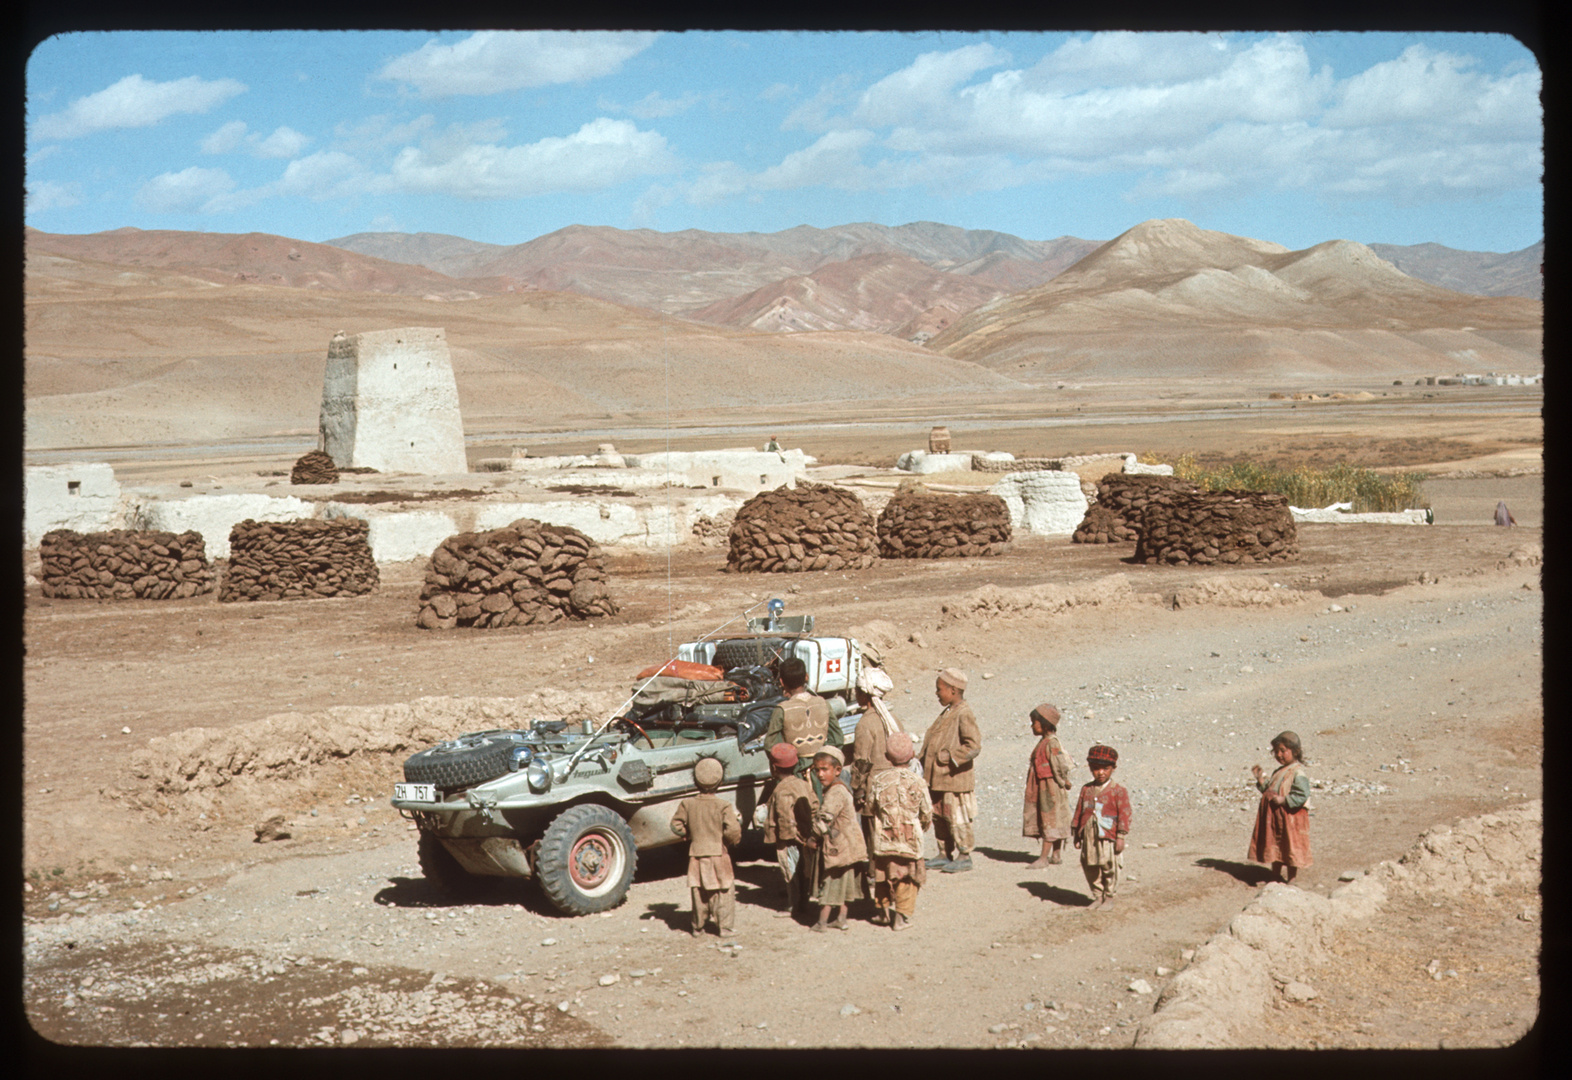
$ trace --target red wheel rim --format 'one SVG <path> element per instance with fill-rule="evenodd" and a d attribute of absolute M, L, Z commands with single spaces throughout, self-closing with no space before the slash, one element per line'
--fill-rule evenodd
<path fill-rule="evenodd" d="M 568 862 L 569 875 L 576 886 L 587 890 L 596 888 L 605 882 L 613 869 L 615 853 L 612 843 L 607 837 L 599 834 L 589 834 L 577 841 L 571 850 Z"/>

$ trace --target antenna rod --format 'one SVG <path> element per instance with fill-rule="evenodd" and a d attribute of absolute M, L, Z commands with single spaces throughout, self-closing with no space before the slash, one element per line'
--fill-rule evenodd
<path fill-rule="evenodd" d="M 577 764 L 593 742 L 614 720 L 618 719 L 642 690 L 646 688 L 659 676 L 666 666 L 676 661 L 679 657 L 673 656 L 642 684 L 602 722 L 600 726 L 569 759 L 564 779 L 571 776 Z M 727 620 L 696 640 L 703 642 L 740 618 L 746 618 L 749 613 L 768 601 L 760 601 Z"/>

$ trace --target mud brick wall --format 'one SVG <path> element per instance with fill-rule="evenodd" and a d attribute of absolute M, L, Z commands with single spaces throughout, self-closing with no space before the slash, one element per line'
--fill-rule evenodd
<path fill-rule="evenodd" d="M 1011 537 L 1011 518 L 1004 499 L 988 494 L 966 495 L 937 494 L 905 488 L 897 492 L 878 517 L 879 551 L 884 558 L 930 558 L 1000 555 L 1007 547 Z"/>
<path fill-rule="evenodd" d="M 230 560 L 218 595 L 221 602 L 356 596 L 372 592 L 379 583 L 378 570 L 369 545 L 369 524 L 355 517 L 330 520 L 304 520 L 284 522 L 260 522 L 248 519 L 235 525 L 230 532 Z"/>
<path fill-rule="evenodd" d="M 616 614 L 618 608 L 607 593 L 607 579 L 599 546 L 579 530 L 524 518 L 500 529 L 476 533 L 461 533 L 448 538 L 433 552 L 422 592 L 417 625 L 425 629 L 449 629 L 457 626 L 486 628 L 549 623 L 564 619 Z"/>
<path fill-rule="evenodd" d="M 206 557 L 203 535 L 189 530 L 178 535 L 170 532 L 121 530 L 84 534 L 62 529 L 52 531 L 41 537 L 42 593 L 44 597 L 81 599 L 183 599 L 214 590 L 216 576 Z"/>
<path fill-rule="evenodd" d="M 1012 461 L 987 460 L 982 454 L 975 454 L 972 460 L 972 471 L 991 473 L 1004 473 L 1055 470 L 1059 470 L 1061 466 L 1060 460 L 1041 457 L 1018 457 Z"/>
<path fill-rule="evenodd" d="M 1096 501 L 1072 536 L 1072 543 L 1120 543 L 1138 541 L 1143 513 L 1154 497 L 1161 499 L 1176 493 L 1195 493 L 1198 489 L 1193 483 L 1173 476 L 1115 473 L 1108 473 L 1096 486 Z"/>
<path fill-rule="evenodd" d="M 1244 491 L 1221 491 L 1204 493 L 1176 493 L 1150 501 L 1144 510 L 1134 558 L 1139 562 L 1207 565 L 1288 561 L 1298 559 L 1297 533 L 1286 498 L 1279 494 Z"/>
<path fill-rule="evenodd" d="M 754 496 L 737 510 L 729 536 L 728 571 L 789 572 L 869 568 L 877 558 L 877 522 L 854 493 L 829 486 L 800 482 L 795 489 L 783 487 Z"/>
<path fill-rule="evenodd" d="M 304 455 L 295 462 L 291 474 L 291 485 L 335 484 L 339 482 L 339 471 L 331 456 L 320 450 L 313 450 Z"/>

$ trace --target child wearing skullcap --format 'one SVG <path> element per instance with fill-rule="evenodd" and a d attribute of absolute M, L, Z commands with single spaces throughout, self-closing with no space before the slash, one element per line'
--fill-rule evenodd
<path fill-rule="evenodd" d="M 1063 842 L 1070 836 L 1070 815 L 1068 793 L 1072 786 L 1070 775 L 1072 764 L 1056 736 L 1061 714 L 1053 704 L 1045 703 L 1035 707 L 1030 714 L 1032 732 L 1040 738 L 1031 756 L 1027 773 L 1023 811 L 1023 836 L 1041 839 L 1041 856 L 1027 866 L 1033 870 L 1061 863 Z"/>
<path fill-rule="evenodd" d="M 907 767 L 913 756 L 911 735 L 903 731 L 888 736 L 884 751 L 891 768 L 872 774 L 866 806 L 870 825 L 870 878 L 880 916 L 875 920 L 898 931 L 910 927 L 918 891 L 925 881 L 926 869 L 922 855 L 925 833 L 932 821 L 932 809 L 927 790 L 921 779 Z"/>
<path fill-rule="evenodd" d="M 1071 829 L 1074 843 L 1081 853 L 1082 868 L 1097 908 L 1106 905 L 1116 894 L 1122 867 L 1122 858 L 1131 821 L 1131 809 L 1127 790 L 1110 779 L 1119 761 L 1117 750 L 1098 743 L 1089 750 L 1087 760 L 1094 779 L 1082 787 Z"/>
<path fill-rule="evenodd" d="M 1252 766 L 1252 772 L 1262 796 L 1247 856 L 1252 861 L 1271 865 L 1274 875 L 1291 884 L 1299 869 L 1312 864 L 1308 834 L 1308 814 L 1309 778 L 1304 774 L 1301 741 L 1294 731 L 1283 731 L 1270 742 L 1271 750 L 1279 765 L 1269 779 L 1263 779 L 1263 771 L 1259 765 Z"/>
<path fill-rule="evenodd" d="M 805 884 L 810 880 L 809 869 L 803 856 L 805 843 L 812 837 L 812 817 L 819 804 L 808 780 L 797 774 L 799 754 L 794 744 L 782 742 L 770 748 L 768 754 L 775 785 L 768 799 L 763 841 L 774 845 L 778 865 L 786 885 L 786 908 L 776 913 L 777 918 L 803 913 L 807 899 Z"/>
<path fill-rule="evenodd" d="M 868 857 L 865 842 L 849 790 L 841 778 L 845 760 L 838 749 L 827 746 L 814 755 L 812 768 L 819 778 L 824 794 L 812 821 L 818 857 L 813 901 L 820 905 L 819 918 L 813 929 L 822 933 L 829 925 L 840 931 L 847 929 L 847 904 L 863 897 L 859 867 Z M 832 908 L 837 909 L 835 922 L 828 921 Z"/>
<path fill-rule="evenodd" d="M 693 909 L 691 934 L 696 937 L 702 934 L 708 917 L 714 919 L 719 937 L 734 936 L 734 870 L 727 850 L 741 841 L 742 823 L 734 806 L 714 794 L 724 777 L 724 765 L 716 758 L 702 758 L 694 766 L 694 778 L 699 794 L 682 799 L 671 821 L 673 833 L 689 840 L 688 880 Z"/>

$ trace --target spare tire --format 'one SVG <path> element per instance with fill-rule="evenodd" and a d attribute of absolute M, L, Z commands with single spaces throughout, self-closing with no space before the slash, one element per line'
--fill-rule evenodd
<path fill-rule="evenodd" d="M 725 669 L 748 666 L 771 666 L 781 659 L 795 654 L 793 650 L 794 639 L 770 636 L 754 638 L 730 639 L 717 644 L 712 660 L 712 665 Z"/>
<path fill-rule="evenodd" d="M 404 764 L 405 781 L 433 784 L 440 789 L 454 789 L 468 787 L 499 777 L 511 771 L 512 752 L 521 742 L 521 736 L 517 732 L 495 730 L 463 735 L 414 754 Z"/>

